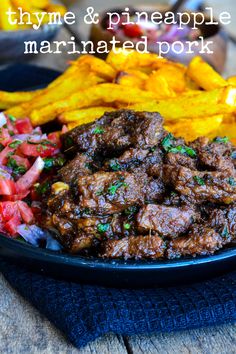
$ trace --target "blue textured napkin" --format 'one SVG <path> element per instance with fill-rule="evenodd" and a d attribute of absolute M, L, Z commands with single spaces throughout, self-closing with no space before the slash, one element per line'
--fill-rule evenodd
<path fill-rule="evenodd" d="M 137 290 L 117 289 L 83 285 L 56 280 L 40 275 L 32 273 L 26 270 L 4 262 L 0 262 L 0 269 L 7 280 L 17 290 L 63 332 L 75 346 L 80 347 L 100 336 L 110 332 L 123 335 L 173 331 L 229 323 L 236 321 L 236 272 L 201 283 L 184 286 L 175 287 Z M 48 83 L 57 76 L 57 72 L 25 65 L 18 65 L 0 72 L 0 89 L 17 90 Z"/>
<path fill-rule="evenodd" d="M 0 267 L 5 277 L 14 288 L 29 301 L 54 324 L 60 329 L 75 346 L 80 347 L 102 335 L 113 332 L 117 334 L 126 335 L 160 332 L 166 332 L 217 325 L 224 323 L 236 322 L 236 272 L 206 282 L 186 286 L 165 288 L 134 290 L 108 288 L 78 284 L 56 280 L 32 273 L 6 263 L 1 262 Z"/>

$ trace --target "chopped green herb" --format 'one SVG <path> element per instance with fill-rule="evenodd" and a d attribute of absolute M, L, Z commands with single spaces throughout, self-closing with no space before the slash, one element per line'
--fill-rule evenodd
<path fill-rule="evenodd" d="M 104 191 L 103 189 L 100 189 L 96 192 L 94 193 L 98 196 L 99 196 L 103 195 Z"/>
<path fill-rule="evenodd" d="M 126 215 L 130 217 L 132 217 L 134 213 L 135 214 L 138 210 L 138 207 L 136 206 L 131 206 L 125 210 L 124 213 Z"/>
<path fill-rule="evenodd" d="M 217 137 L 213 139 L 213 142 L 222 143 L 226 143 L 230 140 L 229 139 L 228 137 Z"/>
<path fill-rule="evenodd" d="M 148 150 L 151 152 L 152 152 L 156 151 L 157 147 L 152 147 Z"/>
<path fill-rule="evenodd" d="M 198 176 L 194 176 L 193 178 L 198 184 L 198 185 L 202 186 L 206 184 L 205 183 L 204 179 Z"/>
<path fill-rule="evenodd" d="M 14 148 L 15 148 L 21 144 L 22 144 L 22 141 L 20 140 L 16 140 L 14 141 L 8 145 L 9 147 Z"/>
<path fill-rule="evenodd" d="M 58 146 L 54 143 L 48 140 L 39 141 L 35 141 L 29 140 L 27 142 L 32 145 L 41 145 L 43 149 L 44 148 L 45 150 L 46 146 L 51 146 L 55 147 Z"/>
<path fill-rule="evenodd" d="M 235 178 L 231 177 L 228 179 L 228 183 L 232 186 L 236 186 L 236 182 Z"/>
<path fill-rule="evenodd" d="M 85 163 L 85 168 L 86 168 L 90 170 L 94 169 L 93 168 L 92 164 L 90 163 Z"/>
<path fill-rule="evenodd" d="M 127 187 L 127 183 L 121 181 L 117 181 L 116 183 L 115 181 L 115 184 L 109 186 L 108 189 L 108 193 L 111 195 L 115 195 L 118 189 L 122 187 Z"/>
<path fill-rule="evenodd" d="M 74 142 L 73 143 L 73 139 L 69 136 L 67 136 L 64 141 L 66 148 L 68 148 L 72 146 Z"/>
<path fill-rule="evenodd" d="M 50 188 L 50 184 L 49 181 L 46 181 L 40 184 L 36 184 L 35 187 L 36 192 L 40 195 L 42 195 L 46 193 Z"/>
<path fill-rule="evenodd" d="M 170 133 L 162 140 L 161 144 L 164 150 L 167 151 L 172 147 L 172 141 L 174 138 L 172 134 Z"/>
<path fill-rule="evenodd" d="M 132 227 L 131 226 L 129 223 L 125 223 L 124 225 L 124 229 L 127 230 L 128 230 Z"/>
<path fill-rule="evenodd" d="M 0 144 L 0 152 L 5 148 L 4 145 Z"/>
<path fill-rule="evenodd" d="M 175 139 L 172 134 L 168 134 L 163 140 L 161 144 L 166 152 L 175 153 L 186 154 L 191 157 L 196 157 L 196 155 L 197 155 L 195 150 L 185 145 L 183 145 L 173 146 L 173 140 L 175 140 Z"/>
<path fill-rule="evenodd" d="M 7 166 L 11 168 L 12 168 L 14 175 L 23 174 L 28 170 L 22 165 L 17 165 L 17 164 L 16 160 L 11 157 L 8 159 Z"/>
<path fill-rule="evenodd" d="M 232 160 L 233 159 L 236 159 L 236 151 L 233 151 L 231 155 Z"/>
<path fill-rule="evenodd" d="M 227 238 L 229 237 L 229 232 L 228 227 L 229 226 L 225 225 L 221 234 L 222 237 Z"/>
<path fill-rule="evenodd" d="M 91 210 L 88 208 L 84 208 L 82 211 L 83 215 L 84 214 L 90 215 L 91 214 Z"/>
<path fill-rule="evenodd" d="M 106 131 L 105 130 L 99 127 L 97 127 L 93 130 L 93 134 L 102 134 Z"/>
<path fill-rule="evenodd" d="M 179 146 L 171 148 L 170 148 L 168 152 L 175 153 L 186 154 L 191 157 L 196 157 L 197 154 L 196 154 L 195 150 L 184 145 L 184 146 L 179 145 Z"/>
<path fill-rule="evenodd" d="M 106 233 L 104 232 L 108 231 L 110 223 L 109 225 L 109 223 L 101 224 L 101 223 L 97 225 L 97 229 L 99 233 Z"/>
<path fill-rule="evenodd" d="M 8 115 L 8 116 L 11 122 L 15 122 L 16 120 L 17 119 L 13 116 L 9 114 Z"/>
<path fill-rule="evenodd" d="M 121 170 L 121 167 L 119 163 L 116 159 L 112 160 L 111 159 L 109 166 L 110 164 L 110 168 L 114 171 L 118 171 Z"/>
<path fill-rule="evenodd" d="M 49 170 L 55 167 L 61 167 L 65 164 L 66 160 L 62 157 L 59 157 L 55 158 L 46 158 L 42 159 L 44 160 L 44 168 L 45 170 Z"/>

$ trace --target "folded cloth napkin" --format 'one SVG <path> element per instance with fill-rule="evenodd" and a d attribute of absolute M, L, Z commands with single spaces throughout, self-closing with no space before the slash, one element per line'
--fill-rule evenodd
<path fill-rule="evenodd" d="M 227 323 L 236 322 L 236 272 L 201 283 L 177 287 L 133 290 L 108 288 L 78 284 L 56 280 L 41 275 L 35 274 L 6 262 L 0 261 L 0 269 L 5 277 L 14 288 L 29 301 L 63 332 L 75 346 L 80 347 L 102 335 L 111 332 L 123 335 L 131 335 L 135 334 L 173 331 Z M 0 90 L 22 90 L 39 85 L 47 84 L 59 74 L 57 72 L 25 65 L 19 65 L 0 71 Z"/>
<path fill-rule="evenodd" d="M 236 272 L 201 283 L 176 287 L 134 290 L 109 288 L 79 284 L 57 280 L 33 273 L 8 263 L 0 262 L 0 269 L 5 277 L 14 288 L 60 329 L 73 344 L 79 348 L 98 337 L 111 332 L 122 335 L 144 334 L 159 332 L 167 332 L 236 322 Z"/>

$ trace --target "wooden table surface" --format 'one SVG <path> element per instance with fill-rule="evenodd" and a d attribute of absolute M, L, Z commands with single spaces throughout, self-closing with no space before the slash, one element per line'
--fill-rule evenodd
<path fill-rule="evenodd" d="M 148 336 L 147 335 L 128 337 L 124 337 L 111 334 L 99 339 L 80 350 L 75 348 L 56 330 L 54 326 L 12 289 L 0 274 L 0 353 L 28 354 L 29 353 L 37 354 L 41 353 L 50 354 L 56 354 L 60 353 L 71 354 L 77 353 L 82 354 L 127 354 L 137 354 L 141 353 L 150 354 L 158 353 L 165 354 L 190 354 L 211 354 L 236 353 L 236 325 L 225 325 L 217 327 L 185 331 L 174 333 L 164 333 Z M 44 55 L 38 56 L 31 61 L 35 64 L 60 70 L 65 69 L 67 60 L 74 58 L 68 56 L 66 52 L 61 55 Z M 212 0 L 208 1 L 218 11 L 230 11 L 233 16 L 236 17 L 236 5 L 235 0 Z M 230 43 L 229 46 L 229 53 L 225 71 L 225 76 L 236 74 L 236 46 Z M 63 29 L 57 38 L 66 40 L 71 36 Z M 229 30 L 236 35 L 236 21 L 233 22 Z M 93 0 L 94 3 L 100 3 L 100 0 Z M 113 0 L 109 2 L 118 3 Z"/>

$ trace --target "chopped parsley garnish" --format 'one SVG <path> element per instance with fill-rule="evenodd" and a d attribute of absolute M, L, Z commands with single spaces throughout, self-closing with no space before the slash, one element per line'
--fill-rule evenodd
<path fill-rule="evenodd" d="M 127 187 L 127 183 L 126 183 L 122 181 L 119 181 L 115 182 L 112 186 L 111 184 L 108 188 L 108 193 L 111 195 L 115 195 L 118 189 L 122 187 Z"/>
<path fill-rule="evenodd" d="M 90 170 L 94 169 L 93 168 L 92 164 L 90 163 L 85 163 L 84 167 L 85 165 L 85 169 L 86 168 Z"/>
<path fill-rule="evenodd" d="M 18 147 L 21 143 L 22 145 L 22 141 L 20 140 L 16 140 L 14 141 L 8 145 L 9 147 L 14 148 Z"/>
<path fill-rule="evenodd" d="M 8 116 L 11 122 L 15 122 L 16 120 L 17 119 L 13 116 L 9 114 L 8 115 Z"/>
<path fill-rule="evenodd" d="M 99 233 L 106 233 L 104 232 L 108 231 L 110 225 L 109 223 L 101 224 L 101 223 L 97 225 L 97 229 Z"/>
<path fill-rule="evenodd" d="M 217 137 L 213 139 L 213 142 L 222 143 L 226 143 L 230 140 L 229 139 L 228 137 Z"/>
<path fill-rule="evenodd" d="M 231 177 L 228 179 L 228 183 L 232 186 L 236 186 L 236 182 L 235 178 Z"/>
<path fill-rule="evenodd" d="M 93 134 L 102 134 L 106 131 L 105 130 L 99 127 L 97 127 L 93 130 Z"/>
<path fill-rule="evenodd" d="M 110 168 L 114 171 L 118 171 L 121 170 L 121 167 L 119 163 L 116 159 L 112 160 L 111 159 L 109 166 L 110 164 Z"/>
<path fill-rule="evenodd" d="M 18 165 L 15 159 L 11 157 L 10 157 L 7 164 L 8 167 L 12 168 L 14 174 L 16 175 L 20 174 L 24 174 L 27 170 L 23 165 Z"/>
<path fill-rule="evenodd" d="M 64 141 L 67 148 L 71 147 L 73 144 L 74 143 L 72 138 L 69 136 L 67 136 Z"/>
<path fill-rule="evenodd" d="M 54 158 L 46 158 L 42 159 L 44 160 L 44 168 L 45 170 L 49 170 L 55 167 L 61 167 L 65 164 L 66 160 L 62 157 L 56 157 L 58 158 L 52 157 Z"/>
<path fill-rule="evenodd" d="M 43 149 L 44 148 L 47 146 L 51 146 L 54 147 L 58 146 L 56 144 L 48 140 L 39 141 L 35 141 L 29 140 L 27 141 L 29 144 L 36 145 L 41 145 Z"/>
<path fill-rule="evenodd" d="M 198 176 L 194 176 L 193 178 L 198 184 L 198 185 L 202 186 L 206 184 L 205 183 L 204 179 Z"/>
<path fill-rule="evenodd" d="M 189 156 L 194 158 L 197 155 L 195 150 L 185 145 L 183 145 L 173 146 L 173 142 L 175 139 L 172 134 L 168 134 L 163 140 L 161 144 L 165 151 L 168 152 L 177 154 L 178 153 L 182 154 L 186 154 Z"/>
<path fill-rule="evenodd" d="M 129 223 L 125 223 L 124 225 L 124 229 L 127 230 L 128 230 L 132 227 L 131 226 Z"/>
<path fill-rule="evenodd" d="M 225 225 L 221 234 L 222 237 L 227 238 L 229 237 L 229 232 L 228 227 L 229 226 Z"/>
<path fill-rule="evenodd" d="M 138 207 L 136 206 L 131 206 L 125 210 L 124 213 L 126 215 L 130 217 L 131 217 L 138 211 Z"/>
<path fill-rule="evenodd" d="M 35 187 L 36 192 L 40 195 L 42 195 L 46 193 L 50 188 L 50 184 L 49 181 L 46 181 L 40 184 L 36 184 Z"/>
<path fill-rule="evenodd" d="M 232 160 L 233 159 L 236 159 L 236 151 L 233 151 L 231 155 Z"/>
<path fill-rule="evenodd" d="M 102 189 L 100 189 L 96 192 L 94 193 L 98 196 L 101 196 L 104 192 L 104 190 Z"/>
<path fill-rule="evenodd" d="M 164 150 L 167 151 L 172 147 L 172 142 L 174 138 L 172 134 L 170 133 L 162 140 L 161 144 Z"/>

